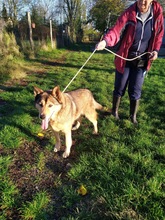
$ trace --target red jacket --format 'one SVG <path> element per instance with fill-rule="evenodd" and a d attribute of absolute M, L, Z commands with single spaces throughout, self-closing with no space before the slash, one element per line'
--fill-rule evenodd
<path fill-rule="evenodd" d="M 136 18 L 137 10 L 137 2 L 136 2 L 123 12 L 123 13 L 118 19 L 115 24 L 107 33 L 103 38 L 106 42 L 108 47 L 109 46 L 115 46 L 118 42 L 120 40 L 120 36 L 122 31 L 125 27 L 127 25 L 129 25 L 129 28 L 127 28 L 127 32 L 124 32 L 122 43 L 119 48 L 117 52 L 120 56 L 127 58 L 129 49 L 133 43 L 134 39 L 135 35 L 134 37 L 137 22 Z M 154 1 L 152 2 L 153 6 L 153 21 L 154 21 L 152 34 L 150 42 L 148 48 L 148 52 L 150 52 L 155 51 L 153 50 L 159 51 L 162 43 L 162 39 L 164 34 L 164 23 L 163 12 L 162 8 L 158 2 Z M 115 59 L 115 65 L 117 70 L 121 73 L 123 73 L 126 62 L 126 61 L 116 56 Z M 151 65 L 151 61 L 149 59 L 148 61 L 147 70 L 149 70 Z"/>

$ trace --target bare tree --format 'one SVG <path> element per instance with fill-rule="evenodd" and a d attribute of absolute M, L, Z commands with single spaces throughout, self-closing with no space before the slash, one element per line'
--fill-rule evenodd
<path fill-rule="evenodd" d="M 15 24 L 23 12 L 25 7 L 28 6 L 28 5 L 30 1 L 31 0 L 4 0 L 3 5 L 4 3 L 7 10 L 8 17 L 11 19 L 14 24 Z"/>
<path fill-rule="evenodd" d="M 52 18 L 55 10 L 55 0 L 33 0 L 29 5 L 30 10 L 32 8 L 37 8 L 38 12 L 38 14 L 42 15 L 44 18 L 50 20 L 48 19 Z"/>
<path fill-rule="evenodd" d="M 81 0 L 63 0 L 63 8 L 66 19 L 67 24 L 68 22 L 69 30 L 70 40 L 73 42 L 77 41 L 76 40 L 76 30 L 78 27 L 76 26 L 80 25 L 81 19 L 81 13 L 82 15 L 81 8 Z"/>
<path fill-rule="evenodd" d="M 18 28 L 18 21 L 22 13 L 24 8 L 24 7 L 29 3 L 27 2 L 31 0 L 4 0 L 3 3 L 4 6 L 6 10 L 6 21 L 10 21 L 10 32 L 11 30 L 14 34 L 16 38 L 16 40 L 19 45 L 21 44 L 20 39 Z"/>

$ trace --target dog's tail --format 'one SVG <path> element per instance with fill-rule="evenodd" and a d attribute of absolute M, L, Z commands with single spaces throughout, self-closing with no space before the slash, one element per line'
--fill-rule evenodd
<path fill-rule="evenodd" d="M 94 103 L 95 109 L 100 110 L 104 109 L 103 108 L 103 106 L 94 100 Z"/>
<path fill-rule="evenodd" d="M 112 110 L 104 106 L 103 106 L 97 102 L 95 100 L 94 106 L 95 104 L 95 109 L 102 111 L 102 112 L 106 112 L 111 113 L 112 111 Z"/>

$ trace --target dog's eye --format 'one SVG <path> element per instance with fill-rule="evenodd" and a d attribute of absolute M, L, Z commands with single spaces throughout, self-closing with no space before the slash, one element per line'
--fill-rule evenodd
<path fill-rule="evenodd" d="M 50 108 L 54 105 L 51 104 L 49 104 L 48 107 Z"/>
<path fill-rule="evenodd" d="M 41 103 L 39 103 L 40 107 L 43 107 L 43 104 Z"/>

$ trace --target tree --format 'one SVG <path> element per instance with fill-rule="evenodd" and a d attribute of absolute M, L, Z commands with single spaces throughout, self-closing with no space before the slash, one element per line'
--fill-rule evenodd
<path fill-rule="evenodd" d="M 7 15 L 7 20 L 10 21 L 8 28 L 8 32 L 9 31 L 13 32 L 16 38 L 16 40 L 19 45 L 21 44 L 20 39 L 20 37 L 18 29 L 18 19 L 19 19 L 22 12 L 24 8 L 28 3 L 31 0 L 5 0 L 2 2 L 6 2 L 2 4 L 4 5 L 3 10 L 2 12 Z"/>
<path fill-rule="evenodd" d="M 92 22 L 93 22 L 95 28 L 101 32 L 104 32 L 106 28 L 107 28 L 113 25 L 115 22 L 117 18 L 121 13 L 124 10 L 125 6 L 125 1 L 119 0 L 98 0 L 91 10 L 90 13 Z"/>
<path fill-rule="evenodd" d="M 8 19 L 8 17 L 7 10 L 4 2 L 3 4 L 2 13 L 2 17 L 6 22 Z"/>
<path fill-rule="evenodd" d="M 33 15 L 32 11 L 36 10 L 38 15 L 44 20 L 55 19 L 55 0 L 34 0 L 30 2 L 29 7 L 30 10 Z"/>
<path fill-rule="evenodd" d="M 32 5 L 30 12 L 31 10 L 31 16 L 32 22 L 33 22 L 37 25 L 43 25 L 45 20 L 46 20 L 46 13 L 43 7 L 35 5 Z"/>
<path fill-rule="evenodd" d="M 63 7 L 64 13 L 66 17 L 66 22 L 68 23 L 69 29 L 70 30 L 69 33 L 71 42 L 76 42 L 76 35 L 81 29 L 81 18 L 82 12 L 81 8 L 82 4 L 81 5 L 81 0 L 63 0 Z"/>
<path fill-rule="evenodd" d="M 18 19 L 20 18 L 22 13 L 23 13 L 24 9 L 25 8 L 27 7 L 30 1 L 31 0 L 4 0 L 6 9 L 7 11 L 8 17 L 10 17 L 11 21 L 12 19 L 13 24 L 17 23 Z"/>

